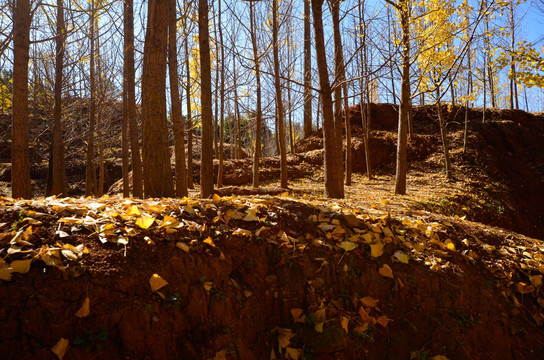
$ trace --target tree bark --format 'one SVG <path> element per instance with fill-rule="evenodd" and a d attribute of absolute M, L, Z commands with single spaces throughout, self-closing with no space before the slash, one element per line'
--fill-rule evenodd
<path fill-rule="evenodd" d="M 12 109 L 13 113 L 12 128 L 12 175 L 11 179 L 12 185 L 12 198 L 32 198 L 30 175 L 29 140 L 28 109 L 28 72 L 31 14 L 29 0 L 16 0 L 14 7 L 13 24 L 14 69 L 13 74 L 13 94 Z"/>
<path fill-rule="evenodd" d="M 188 189 L 194 189 L 193 170 L 193 125 L 192 120 L 191 97 L 191 86 L 190 63 L 190 56 L 188 48 L 188 35 L 185 40 L 186 68 L 186 85 L 187 107 L 187 139 L 187 185 Z"/>
<path fill-rule="evenodd" d="M 219 150 L 219 160 L 218 175 L 217 184 L 218 188 L 223 187 L 224 159 L 224 112 L 225 100 L 224 102 L 225 94 L 225 58 L 223 40 L 223 35 L 221 18 L 221 14 L 222 10 L 221 8 L 222 0 L 218 0 L 218 23 L 217 23 L 219 35 L 220 49 L 221 58 L 220 79 L 220 108 L 219 119 L 220 123 L 219 125 L 220 129 Z"/>
<path fill-rule="evenodd" d="M 168 26 L 168 0 L 150 0 L 148 4 L 148 18 L 144 50 L 144 55 L 142 79 L 143 141 L 143 160 L 145 197 L 170 197 L 174 195 L 168 140 L 166 110 L 166 96 L 165 92 L 166 80 L 166 70 Z"/>
<path fill-rule="evenodd" d="M 342 179 L 343 172 L 338 172 L 337 138 L 336 137 L 332 97 L 332 92 L 329 81 L 329 76 L 327 66 L 322 15 L 322 10 L 323 0 L 311 0 L 314 23 L 315 43 L 320 85 L 320 93 L 323 115 L 323 127 L 325 155 L 324 153 L 325 184 L 326 196 L 330 198 L 344 198 L 344 187 Z"/>
<path fill-rule="evenodd" d="M 284 113 L 284 105 L 282 100 L 282 96 L 280 75 L 279 52 L 278 33 L 279 29 L 278 18 L 278 0 L 272 0 L 272 28 L 273 34 L 272 38 L 273 44 L 274 70 L 276 107 L 278 125 L 280 154 L 280 183 L 282 188 L 288 188 L 288 174 L 286 150 L 286 137 Z"/>
<path fill-rule="evenodd" d="M 57 0 L 57 27 L 55 77 L 55 84 L 54 95 L 55 99 L 54 108 L 54 113 L 51 150 L 50 169 L 52 170 L 48 176 L 48 182 L 46 192 L 47 196 L 55 195 L 62 196 L 67 196 L 67 182 L 66 177 L 62 119 L 62 103 L 63 65 L 65 48 L 64 45 L 66 34 L 64 18 L 64 9 L 63 0 Z"/>
<path fill-rule="evenodd" d="M 133 0 L 124 0 L 124 68 L 126 72 L 126 79 L 125 83 L 126 89 L 126 96 L 130 146 L 132 169 L 132 193 L 135 198 L 139 198 L 143 197 L 143 175 L 142 162 L 140 152 L 139 135 L 136 108 L 135 89 L 135 72 L 134 49 L 134 31 L 133 8 Z"/>
<path fill-rule="evenodd" d="M 260 56 L 258 53 L 257 40 L 256 36 L 255 23 L 254 5 L 252 1 L 249 5 L 250 7 L 250 21 L 251 23 L 250 28 L 254 62 L 255 64 L 256 90 L 256 120 L 255 141 L 255 145 L 253 165 L 253 187 L 259 187 L 260 183 L 259 174 L 259 163 L 261 156 L 262 149 L 261 148 L 262 115 L 261 94 Z"/>
<path fill-rule="evenodd" d="M 304 138 L 307 138 L 312 131 L 312 100 L 311 77 L 311 27 L 310 0 L 304 0 L 304 92 L 303 96 L 304 102 Z"/>
<path fill-rule="evenodd" d="M 400 9 L 402 37 L 401 43 L 402 47 L 402 63 L 401 92 L 399 115 L 396 168 L 395 194 L 406 194 L 407 158 L 407 131 L 409 114 L 411 110 L 410 103 L 410 98 L 411 94 L 410 89 L 410 27 L 409 23 L 410 13 L 410 5 L 409 0 L 402 0 L 399 5 Z"/>
<path fill-rule="evenodd" d="M 185 140 L 184 127 L 181 110 L 182 106 L 180 98 L 178 70 L 177 32 L 177 17 L 176 0 L 168 0 L 169 9 L 168 20 L 169 31 L 168 40 L 168 64 L 170 85 L 171 105 L 171 111 L 174 137 L 175 161 L 175 174 L 176 178 L 175 187 L 176 196 L 180 197 L 184 197 L 188 196 L 187 183 L 187 172 L 185 160 Z"/>
<path fill-rule="evenodd" d="M 212 100 L 211 77 L 211 70 L 210 49 L 208 23 L 208 5 L 207 0 L 199 0 L 198 16 L 200 61 L 201 69 L 201 96 L 202 118 L 202 146 L 200 175 L 201 191 L 201 197 L 205 198 L 212 197 L 214 190 L 213 163 L 213 132 Z"/>
<path fill-rule="evenodd" d="M 96 70 L 95 63 L 96 59 L 95 48 L 95 35 L 96 17 L 95 0 L 91 0 L 90 27 L 90 67 L 89 71 L 90 81 L 90 105 L 89 122 L 88 139 L 86 159 L 86 183 L 85 196 L 96 195 L 96 180 L 95 157 L 95 151 L 94 136 L 96 124 Z"/>

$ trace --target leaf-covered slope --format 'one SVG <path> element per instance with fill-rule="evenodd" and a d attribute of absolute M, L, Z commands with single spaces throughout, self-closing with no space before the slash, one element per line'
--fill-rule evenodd
<path fill-rule="evenodd" d="M 389 213 L 377 209 L 391 206 L 388 199 L 367 208 L 354 201 L 331 202 L 304 194 L 275 197 L 216 197 L 212 200 L 166 199 L 145 201 L 115 198 L 87 199 L 43 199 L 28 201 L 1 200 L 0 221 L 2 262 L 0 266 L 2 306 L 0 312 L 2 323 L 0 350 L 8 358 L 75 358 L 234 359 L 331 359 L 405 359 L 441 356 L 451 359 L 533 359 L 544 352 L 542 277 L 544 270 L 544 242 L 463 220 L 420 213 L 416 216 L 397 213 L 392 205 Z"/>

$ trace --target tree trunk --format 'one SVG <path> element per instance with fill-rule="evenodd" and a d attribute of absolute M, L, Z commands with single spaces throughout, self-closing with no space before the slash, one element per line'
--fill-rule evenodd
<path fill-rule="evenodd" d="M 190 64 L 190 56 L 188 48 L 188 36 L 185 40 L 186 68 L 186 85 L 187 107 L 187 130 L 188 137 L 187 144 L 187 185 L 188 189 L 194 189 L 193 170 L 193 125 L 192 120 L 191 97 L 191 87 Z"/>
<path fill-rule="evenodd" d="M 242 155 L 242 140 L 241 135 L 240 118 L 239 103 L 237 87 L 237 81 L 236 60 L 236 56 L 233 56 L 233 78 L 234 100 L 235 113 L 236 123 L 235 125 L 236 129 L 236 159 L 241 159 Z"/>
<path fill-rule="evenodd" d="M 32 198 L 30 175 L 29 140 L 28 109 L 28 74 L 30 25 L 31 23 L 30 0 L 16 0 L 14 7 L 13 22 L 13 49 L 14 54 L 13 75 L 13 93 L 12 110 L 13 114 L 12 127 L 12 175 L 11 179 L 12 187 L 12 198 Z"/>
<path fill-rule="evenodd" d="M 255 26 L 254 5 L 252 1 L 249 5 L 250 7 L 250 20 L 251 24 L 250 29 L 255 67 L 256 87 L 256 121 L 255 146 L 253 166 L 253 187 L 259 187 L 260 183 L 259 178 L 259 163 L 261 156 L 261 133 L 262 125 L 261 92 L 260 62 L 260 55 L 258 55 L 258 50 Z"/>
<path fill-rule="evenodd" d="M 304 111 L 303 115 L 304 119 L 304 138 L 307 138 L 312 131 L 312 100 L 311 77 L 311 23 L 310 16 L 311 18 L 310 0 L 304 0 L 304 92 L 303 96 L 304 102 Z"/>
<path fill-rule="evenodd" d="M 127 76 L 125 68 L 123 74 L 123 89 L 122 94 L 123 98 L 122 109 L 122 165 L 123 187 L 123 197 L 126 198 L 130 196 L 130 190 L 129 167 L 129 149 L 128 126 L 128 105 L 126 88 L 126 84 Z"/>
<path fill-rule="evenodd" d="M 200 53 L 201 77 L 201 96 L 202 118 L 202 146 L 200 175 L 201 191 L 201 197 L 205 198 L 212 197 L 214 190 L 213 163 L 213 127 L 212 104 L 211 73 L 210 46 L 208 24 L 208 5 L 207 0 L 199 0 L 198 5 L 199 49 Z"/>
<path fill-rule="evenodd" d="M 46 192 L 47 196 L 55 195 L 62 196 L 67 196 L 67 185 L 65 165 L 65 157 L 63 137 L 62 114 L 62 101 L 63 65 L 65 48 L 64 45 L 66 34 L 64 19 L 64 11 L 63 0 L 57 0 L 57 19 L 55 81 L 54 98 L 55 96 L 54 111 L 54 117 L 52 129 L 52 149 L 50 162 L 52 162 L 50 169 L 52 170 L 48 176 L 48 182 Z"/>
<path fill-rule="evenodd" d="M 447 138 L 446 129 L 446 125 L 444 117 L 442 111 L 440 96 L 440 91 L 438 87 L 436 91 L 437 95 L 437 111 L 439 120 L 440 130 L 440 134 L 442 142 L 445 159 L 446 178 L 449 180 L 452 179 L 452 175 L 451 164 L 449 153 L 449 146 Z"/>
<path fill-rule="evenodd" d="M 336 137 L 332 97 L 332 93 L 329 81 L 329 76 L 327 66 L 322 15 L 322 8 L 323 0 L 311 0 L 314 23 L 315 43 L 319 77 L 320 83 L 320 93 L 323 115 L 323 127 L 325 155 L 324 153 L 325 184 L 326 196 L 330 198 L 344 198 L 343 171 L 338 172 L 337 138 Z"/>
<path fill-rule="evenodd" d="M 102 65 L 102 61 L 100 53 L 100 36 L 98 33 L 96 37 L 97 49 L 96 55 L 98 62 L 97 66 L 98 74 L 98 94 L 99 96 L 98 101 L 97 126 L 97 141 L 98 153 L 99 175 L 97 185 L 96 195 L 100 197 L 103 195 L 104 191 L 105 171 L 104 156 L 103 139 L 102 124 L 104 92 L 103 84 Z M 98 30 L 98 20 L 97 18 L 96 30 Z"/>
<path fill-rule="evenodd" d="M 343 136 L 342 132 L 343 128 L 342 123 L 342 85 L 345 80 L 343 77 L 344 71 L 344 63 L 340 27 L 339 12 L 340 0 L 333 0 L 331 3 L 331 11 L 333 27 L 334 47 L 335 77 L 334 100 L 334 122 L 336 146 L 336 159 L 337 171 L 341 177 L 340 181 L 344 181 Z"/>
<path fill-rule="evenodd" d="M 401 92 L 399 115 L 396 168 L 395 194 L 406 194 L 407 161 L 407 130 L 409 114 L 411 110 L 410 105 L 410 98 L 411 94 L 410 89 L 410 27 L 409 23 L 410 15 L 410 5 L 407 0 L 402 0 L 399 5 L 401 7 L 400 11 L 401 21 L 402 39 L 401 43 L 403 48 L 402 53 L 402 63 Z"/>
<path fill-rule="evenodd" d="M 219 158 L 218 177 L 217 181 L 217 185 L 219 188 L 223 186 L 224 160 L 224 114 L 225 100 L 224 102 L 225 94 L 225 58 L 223 40 L 223 35 L 221 17 L 222 8 L 221 6 L 222 0 L 218 0 L 218 21 L 217 25 L 218 27 L 220 47 L 221 61 L 221 66 L 220 70 L 221 74 L 220 83 L 220 110 L 219 117 L 220 125 Z"/>
<path fill-rule="evenodd" d="M 188 196 L 187 183 L 187 172 L 185 160 L 185 140 L 184 127 L 181 110 L 182 106 L 180 96 L 179 86 L 178 67 L 177 34 L 177 15 L 176 0 L 168 0 L 169 7 L 168 22 L 169 31 L 168 40 L 168 62 L 171 100 L 171 110 L 173 131 L 174 135 L 175 163 L 175 174 L 176 178 L 175 187 L 176 197 L 184 197 Z"/>
<path fill-rule="evenodd" d="M 148 19 L 144 50 L 144 56 L 142 77 L 143 147 L 143 160 L 145 197 L 174 197 L 174 189 L 170 161 L 170 153 L 168 143 L 168 133 L 166 111 L 166 96 L 165 91 L 168 30 L 168 10 L 168 0 L 150 0 L 148 4 Z"/>
<path fill-rule="evenodd" d="M 134 39 L 133 1 L 134 0 L 124 0 L 124 68 L 126 72 L 126 79 L 125 83 L 126 89 L 126 96 L 129 133 L 131 157 L 132 169 L 132 193 L 135 198 L 139 198 L 143 197 L 143 175 L 142 162 L 140 152 L 139 135 L 136 108 L 135 83 Z"/>
<path fill-rule="evenodd" d="M 88 139 L 86 159 L 86 183 L 85 196 L 96 195 L 96 180 L 95 157 L 94 137 L 96 121 L 96 85 L 95 62 L 95 30 L 96 22 L 95 20 L 96 16 L 95 1 L 91 0 L 90 7 L 91 5 L 90 22 L 90 67 L 89 71 L 90 81 L 90 106 L 89 122 Z"/>
<path fill-rule="evenodd" d="M 273 0 L 272 3 L 272 30 L 273 34 L 272 37 L 273 47 L 274 67 L 275 89 L 276 107 L 279 137 L 279 145 L 280 149 L 279 153 L 280 157 L 280 182 L 282 188 L 288 188 L 288 174 L 286 150 L 286 137 L 284 113 L 284 105 L 282 100 L 282 96 L 280 75 L 279 52 L 278 34 L 279 30 L 278 17 L 278 0 Z"/>

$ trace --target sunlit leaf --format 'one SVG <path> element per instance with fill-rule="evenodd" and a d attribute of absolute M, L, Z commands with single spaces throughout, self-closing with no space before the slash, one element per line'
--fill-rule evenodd
<path fill-rule="evenodd" d="M 139 209 L 136 205 L 132 205 L 127 211 L 126 214 L 130 216 L 137 216 L 141 215 L 141 213 Z"/>
<path fill-rule="evenodd" d="M 400 251 L 396 251 L 394 254 L 394 256 L 398 261 L 402 263 L 407 264 L 409 263 L 409 256 L 406 254 Z"/>
<path fill-rule="evenodd" d="M 258 209 L 256 208 L 250 208 L 246 210 L 246 216 L 242 219 L 245 221 L 259 221 L 259 219 L 256 213 L 257 213 Z"/>
<path fill-rule="evenodd" d="M 237 228 L 239 229 L 234 230 L 232 234 L 235 235 L 241 235 L 250 237 L 252 234 L 253 233 L 249 230 L 246 230 L 241 228 Z"/>
<path fill-rule="evenodd" d="M 383 255 L 383 249 L 384 245 L 380 243 L 376 244 L 372 244 L 370 245 L 371 249 L 371 256 L 374 257 L 379 257 Z"/>
<path fill-rule="evenodd" d="M 214 242 L 211 237 L 208 237 L 204 240 L 202 241 L 207 244 L 208 244 L 213 247 L 215 247 L 216 246 Z"/>
<path fill-rule="evenodd" d="M 392 320 L 386 316 L 384 315 L 381 316 L 380 315 L 376 321 L 376 322 L 385 328 Z"/>
<path fill-rule="evenodd" d="M 143 229 L 147 229 L 154 223 L 155 219 L 154 217 L 146 215 L 141 215 L 136 221 L 136 225 Z"/>
<path fill-rule="evenodd" d="M 50 349 L 57 356 L 59 360 L 62 360 L 66 353 L 67 353 L 70 344 L 68 339 L 62 338 Z"/>
<path fill-rule="evenodd" d="M 78 311 L 76 312 L 75 316 L 81 318 L 87 317 L 90 313 L 90 298 L 87 296 L 84 301 L 82 305 Z"/>
<path fill-rule="evenodd" d="M 338 245 L 338 246 L 346 251 L 351 251 L 358 247 L 358 245 L 359 244 L 348 241 L 343 241 L 343 242 Z"/>
<path fill-rule="evenodd" d="M 394 278 L 392 269 L 386 264 L 384 264 L 379 270 L 379 274 L 383 276 L 383 277 Z"/>
<path fill-rule="evenodd" d="M 346 333 L 349 333 L 349 318 L 343 316 L 341 321 L 341 325 L 343 329 L 344 329 Z"/>
<path fill-rule="evenodd" d="M 187 253 L 189 253 L 189 246 L 186 244 L 182 242 L 178 242 L 176 243 L 176 247 L 177 247 Z"/>
<path fill-rule="evenodd" d="M 156 291 L 160 289 L 168 284 L 168 282 L 161 277 L 161 276 L 157 274 L 154 274 L 150 277 L 149 282 L 150 286 L 152 290 L 152 291 Z"/>
<path fill-rule="evenodd" d="M 30 259 L 26 259 L 28 260 L 14 260 L 14 261 L 10 263 L 10 266 L 13 270 L 13 272 L 24 274 L 29 272 L 32 260 Z"/>
<path fill-rule="evenodd" d="M 286 353 L 287 359 L 292 360 L 298 360 L 301 358 L 302 354 L 302 350 L 301 349 L 297 349 L 288 347 L 286 349 Z"/>

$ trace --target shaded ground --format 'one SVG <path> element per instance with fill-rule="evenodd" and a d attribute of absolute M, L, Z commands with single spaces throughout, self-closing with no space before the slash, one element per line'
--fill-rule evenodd
<path fill-rule="evenodd" d="M 353 201 L 330 202 L 299 193 L 301 200 L 284 195 L 276 197 L 223 198 L 213 201 L 171 200 L 141 202 L 123 199 L 10 201 L 2 199 L 2 246 L 9 254 L 0 273 L 5 277 L 7 263 L 21 273 L 30 264 L 29 273 L 13 274 L 10 282 L 2 281 L 0 318 L 2 322 L 0 350 L 5 358 L 54 359 L 51 349 L 62 338 L 69 342 L 65 359 L 97 358 L 209 359 L 255 359 L 274 358 L 351 359 L 407 359 L 443 355 L 450 359 L 533 359 L 544 353 L 543 315 L 540 309 L 544 242 L 465 221 L 422 213 L 406 216 L 395 213 L 396 206 L 385 199 L 367 209 Z M 155 273 L 169 284 L 159 289 L 150 280 Z M 80 311 L 87 297 L 90 301 L 88 316 Z M 391 206 L 391 214 L 383 213 L 379 207 Z"/>

